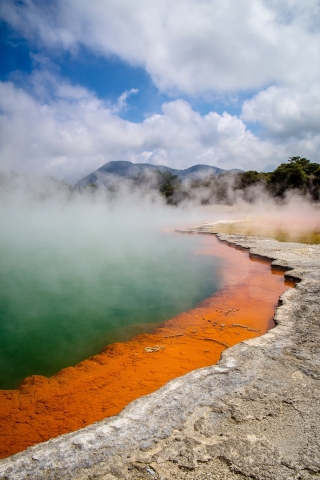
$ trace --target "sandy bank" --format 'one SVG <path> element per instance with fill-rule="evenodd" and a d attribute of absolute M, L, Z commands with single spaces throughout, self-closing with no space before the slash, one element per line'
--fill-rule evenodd
<path fill-rule="evenodd" d="M 319 366 L 320 274 L 319 270 L 320 246 L 283 243 L 268 239 L 233 235 L 220 235 L 221 239 L 250 249 L 251 254 L 271 259 L 275 267 L 288 271 L 288 275 L 301 281 L 296 287 L 284 293 L 275 315 L 277 327 L 261 337 L 245 341 L 225 351 L 218 365 L 197 370 L 170 382 L 156 392 L 133 402 L 116 417 L 102 421 L 77 432 L 62 436 L 2 461 L 0 465 L 0 479 L 52 479 L 56 478 L 75 479 L 99 478 L 104 480 L 135 478 L 237 479 L 242 478 L 271 479 L 320 479 L 319 401 Z"/>

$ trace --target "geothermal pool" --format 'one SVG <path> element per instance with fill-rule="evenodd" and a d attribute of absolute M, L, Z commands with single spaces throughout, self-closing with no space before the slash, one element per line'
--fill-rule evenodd
<path fill-rule="evenodd" d="M 216 363 L 225 349 L 244 340 L 264 333 L 273 326 L 272 318 L 279 296 L 287 287 L 281 272 L 271 272 L 270 263 L 248 259 L 248 253 L 219 242 L 214 235 L 185 235 L 174 232 L 174 227 L 182 227 L 202 221 L 201 214 L 207 219 L 210 211 L 196 212 L 164 208 L 160 205 L 124 201 L 116 205 L 85 197 L 43 199 L 15 196 L 2 202 L 0 210 L 0 333 L 0 458 L 16 453 L 34 444 L 83 427 L 96 421 L 118 413 L 133 400 L 158 389 L 168 381 L 195 369 Z M 225 213 L 211 213 L 211 219 L 225 218 Z"/>
<path fill-rule="evenodd" d="M 26 378 L 16 390 L 0 390 L 0 458 L 20 451 L 34 444 L 83 427 L 101 419 L 117 414 L 131 401 L 154 391 L 172 379 L 198 368 L 214 364 L 218 361 L 223 350 L 246 339 L 261 335 L 274 325 L 272 319 L 279 296 L 291 284 L 284 281 L 283 272 L 271 271 L 269 262 L 248 259 L 248 253 L 219 242 L 214 235 L 196 236 L 176 234 L 163 237 L 176 244 L 181 256 L 180 263 L 173 262 L 173 268 L 166 266 L 160 273 L 167 273 L 161 280 L 168 286 L 162 292 L 167 292 L 168 298 L 177 298 L 187 285 L 190 297 L 184 304 L 196 302 L 198 297 L 202 301 L 188 310 L 183 310 L 183 304 L 179 303 L 180 313 L 173 317 L 172 311 L 167 310 L 168 321 L 153 324 L 153 332 L 141 333 L 128 340 L 111 344 L 95 355 L 72 367 L 65 368 L 51 377 L 33 375 Z M 118 335 L 118 341 L 128 335 L 116 328 L 111 335 Z M 146 283 L 146 287 L 157 297 L 157 292 Z M 175 297 L 169 296 L 168 289 L 175 290 Z M 150 329 L 152 317 L 143 317 L 149 319 L 146 327 Z M 148 266 L 146 278 L 153 279 Z M 129 301 L 127 297 L 118 296 L 121 302 Z M 160 287 L 162 283 L 158 279 L 153 288 Z M 176 270 L 181 268 L 181 272 L 175 277 Z M 145 324 L 138 331 L 146 331 Z M 136 327 L 131 327 L 132 336 Z M 159 312 L 164 315 L 165 308 Z M 161 245 L 167 245 L 164 239 Z"/>
<path fill-rule="evenodd" d="M 170 380 L 198 368 L 215 364 L 225 349 L 244 340 L 261 335 L 274 326 L 272 319 L 279 297 L 292 283 L 284 281 L 283 272 L 271 271 L 270 262 L 249 259 L 248 252 L 220 243 L 214 235 L 197 236 L 174 233 L 174 228 L 182 228 L 205 222 L 238 217 L 233 208 L 176 209 L 126 196 L 113 203 L 96 196 L 56 194 L 50 196 L 34 190 L 8 190 L 0 193 L 0 459 L 33 445 L 118 413 L 133 400 L 156 390 Z M 307 241 L 316 241 L 319 230 L 319 209 L 310 212 L 308 207 L 297 220 L 297 209 L 281 212 L 277 210 L 258 218 L 258 225 L 244 222 L 221 227 L 246 233 L 269 233 L 279 237 L 296 225 L 298 234 L 302 231 Z M 306 237 L 305 231 L 313 233 Z"/>
<path fill-rule="evenodd" d="M 13 241 L 5 242 L 3 238 L 0 260 L 0 389 L 15 389 L 26 376 L 35 375 L 51 376 L 63 368 L 73 365 L 97 353 L 108 344 L 129 339 L 139 332 L 148 332 L 161 322 L 193 307 L 199 302 L 213 294 L 220 284 L 218 272 L 221 261 L 217 256 L 197 254 L 203 241 L 200 237 L 154 231 L 148 234 L 148 244 L 135 236 L 119 240 L 118 246 L 100 238 L 96 245 L 81 240 L 62 244 L 62 239 L 45 237 L 43 242 Z"/>

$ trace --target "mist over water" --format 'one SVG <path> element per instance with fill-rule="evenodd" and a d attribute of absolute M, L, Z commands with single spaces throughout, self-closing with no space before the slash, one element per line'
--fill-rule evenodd
<path fill-rule="evenodd" d="M 201 247 L 202 237 L 176 234 L 163 229 L 171 224 L 176 226 L 191 218 L 190 213 L 164 207 L 159 203 L 150 203 L 127 197 L 112 205 L 102 199 L 76 195 L 71 198 L 55 196 L 39 200 L 39 196 L 20 194 L 2 194 L 0 216 L 1 225 L 0 236 L 0 388 L 15 388 L 26 375 L 39 374 L 49 376 L 98 352 L 109 343 L 124 340 L 137 333 L 150 330 L 158 323 L 192 307 L 215 291 L 219 284 L 217 273 L 220 260 L 195 253 Z"/>
<path fill-rule="evenodd" d="M 214 231 L 221 233 L 233 234 L 256 235 L 265 236 L 276 239 L 281 242 L 294 242 L 308 244 L 320 244 L 320 204 L 315 202 L 311 202 L 305 197 L 299 195 L 291 194 L 287 199 L 286 203 L 282 205 L 277 204 L 273 199 L 269 199 L 262 195 L 257 197 L 254 203 L 250 204 L 236 204 L 237 212 L 235 212 L 234 219 L 238 217 L 238 221 L 231 223 L 220 223 Z"/>
<path fill-rule="evenodd" d="M 152 192 L 138 190 L 132 191 L 125 182 L 118 185 L 116 194 L 90 190 L 78 192 L 49 178 L 39 179 L 10 175 L 0 177 L 0 388 L 15 388 L 27 375 L 38 374 L 49 376 L 98 352 L 109 343 L 126 340 L 138 333 L 150 331 L 159 323 L 193 307 L 219 288 L 220 259 L 200 254 L 203 237 L 177 234 L 174 229 L 220 220 L 247 219 L 233 225 L 221 224 L 217 230 L 229 233 L 267 234 L 285 240 L 315 239 L 320 231 L 320 207 L 293 195 L 283 207 L 258 191 L 255 202 L 249 204 L 239 200 L 232 206 L 214 205 L 200 206 L 196 201 L 177 207 L 165 205 L 163 197 Z"/>

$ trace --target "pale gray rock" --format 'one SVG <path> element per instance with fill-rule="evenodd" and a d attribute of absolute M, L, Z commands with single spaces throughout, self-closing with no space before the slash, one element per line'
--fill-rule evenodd
<path fill-rule="evenodd" d="M 247 478 L 262 480 L 309 480 L 320 479 L 320 390 L 319 386 L 320 362 L 320 246 L 278 242 L 267 238 L 247 236 L 218 234 L 221 240 L 249 249 L 251 255 L 272 259 L 272 267 L 285 270 L 287 276 L 299 281 L 294 289 L 290 289 L 282 295 L 275 313 L 276 328 L 261 337 L 245 341 L 225 351 L 217 365 L 194 371 L 170 382 L 156 392 L 133 402 L 117 416 L 96 423 L 86 428 L 40 444 L 0 462 L 0 480 L 41 479 L 94 479 L 105 480 L 128 479 L 148 479 L 239 480 Z M 215 229 L 205 226 L 192 231 L 212 233 Z"/>

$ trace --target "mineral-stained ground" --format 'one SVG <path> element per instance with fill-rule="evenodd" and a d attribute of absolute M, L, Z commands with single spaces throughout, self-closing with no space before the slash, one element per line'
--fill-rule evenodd
<path fill-rule="evenodd" d="M 226 350 L 217 365 L 197 370 L 171 381 L 154 393 L 134 401 L 117 416 L 96 423 L 79 431 L 62 436 L 30 448 L 0 462 L 0 479 L 12 480 L 27 479 L 96 479 L 105 480 L 128 479 L 179 479 L 210 480 L 251 478 L 264 480 L 315 479 L 320 478 L 320 420 L 319 416 L 320 391 L 319 387 L 320 357 L 320 246 L 278 242 L 269 238 L 219 234 L 219 239 L 250 249 L 250 254 L 271 259 L 273 267 L 286 271 L 287 276 L 299 281 L 294 289 L 287 290 L 282 296 L 275 314 L 276 327 L 263 336 L 245 341 Z M 213 233 L 215 229 L 208 227 L 197 227 L 196 232 Z"/>

